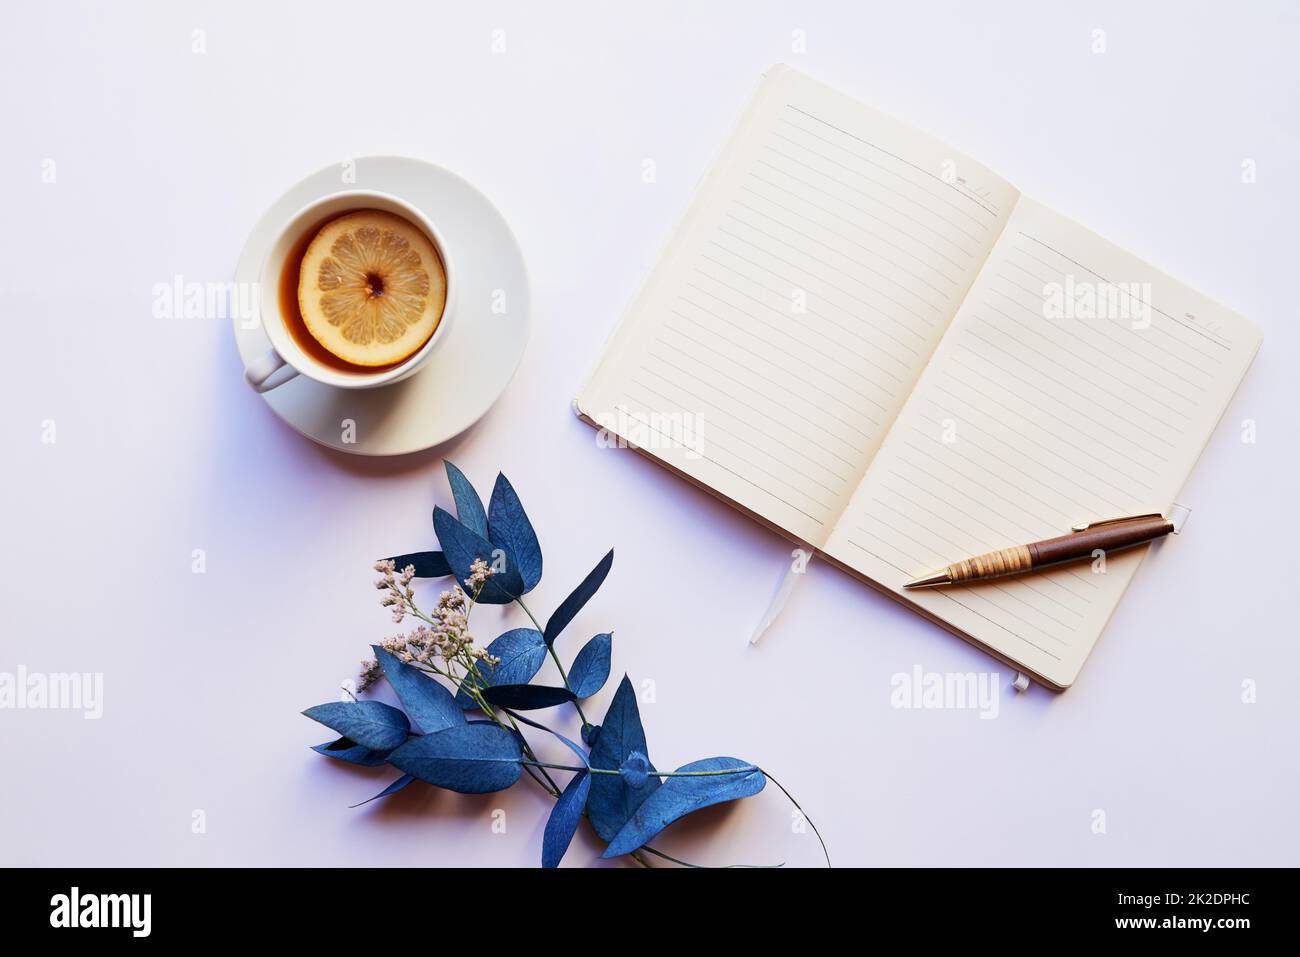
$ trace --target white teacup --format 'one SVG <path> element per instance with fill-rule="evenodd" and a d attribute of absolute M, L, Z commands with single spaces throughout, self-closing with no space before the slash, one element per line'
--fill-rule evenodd
<path fill-rule="evenodd" d="M 340 192 L 308 204 L 292 216 L 276 235 L 260 274 L 260 322 L 272 345 L 270 350 L 248 363 L 244 376 L 250 386 L 259 393 L 271 390 L 300 374 L 330 386 L 353 389 L 373 388 L 405 379 L 418 370 L 445 336 L 454 312 L 456 290 L 454 269 L 445 243 L 435 226 L 418 210 L 392 195 L 375 191 L 356 190 Z M 446 297 L 442 315 L 431 337 L 417 352 L 397 365 L 372 371 L 359 367 L 347 368 L 346 363 L 328 364 L 305 351 L 289 330 L 280 302 L 281 279 L 289 256 L 300 248 L 306 232 L 319 227 L 333 217 L 361 209 L 374 209 L 402 216 L 425 233 L 441 257 L 446 276 Z"/>

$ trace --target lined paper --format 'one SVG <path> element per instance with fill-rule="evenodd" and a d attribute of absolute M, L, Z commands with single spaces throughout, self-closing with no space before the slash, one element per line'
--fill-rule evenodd
<path fill-rule="evenodd" d="M 1103 565 L 1075 565 L 1039 575 L 940 591 L 903 592 L 903 582 L 956 560 L 991 550 L 1063 534 L 1076 522 L 1169 510 L 1257 349 L 1261 338 L 1255 326 L 1037 203 L 1022 197 L 938 349 L 860 484 L 826 548 L 827 553 L 1060 687 L 1071 684 L 1140 562 L 1142 549 L 1107 556 Z M 1074 290 L 1081 314 L 1063 318 L 1056 290 Z M 1108 309 L 1089 309 L 1081 298 L 1090 289 L 1109 298 Z"/>
<path fill-rule="evenodd" d="M 604 359 L 577 403 L 594 420 L 638 424 L 645 451 L 814 547 L 823 545 L 1008 219 L 1018 194 L 974 160 L 783 66 L 769 74 L 608 348 Z"/>
<path fill-rule="evenodd" d="M 902 583 L 965 557 L 1063 534 L 1076 523 L 1169 510 L 1260 344 L 1256 326 L 1035 202 L 967 156 L 784 67 L 775 67 L 766 77 L 576 402 L 579 413 L 618 436 L 635 433 L 635 443 L 670 467 L 1052 685 L 1071 685 L 1142 559 L 1143 548 L 1040 574 L 955 589 L 905 592 Z"/>

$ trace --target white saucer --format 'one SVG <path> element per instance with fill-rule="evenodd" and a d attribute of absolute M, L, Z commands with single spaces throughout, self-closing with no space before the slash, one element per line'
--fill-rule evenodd
<path fill-rule="evenodd" d="M 420 371 L 400 383 L 368 390 L 335 389 L 301 375 L 263 395 L 271 409 L 295 430 L 321 444 L 341 451 L 372 456 L 399 455 L 428 449 L 458 435 L 481 418 L 502 393 L 518 366 L 528 338 L 530 299 L 527 274 L 521 250 L 507 222 L 489 200 L 467 181 L 443 168 L 411 158 L 378 156 L 355 160 L 355 182 L 342 182 L 343 165 L 331 166 L 307 177 L 282 195 L 258 221 L 244 247 L 235 274 L 235 282 L 255 284 L 275 233 L 289 217 L 308 203 L 345 189 L 371 189 L 393 194 L 421 210 L 441 230 L 457 266 L 457 312 L 446 336 Z M 260 324 L 236 315 L 233 324 L 238 352 L 245 365 L 271 348 Z"/>

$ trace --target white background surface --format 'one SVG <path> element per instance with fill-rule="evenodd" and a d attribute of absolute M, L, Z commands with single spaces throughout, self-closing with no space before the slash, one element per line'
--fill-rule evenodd
<path fill-rule="evenodd" d="M 821 825 L 837 864 L 1300 864 L 1295 523 L 1297 440 L 1296 222 L 1300 222 L 1300 24 L 1285 4 L 1104 4 L 1071 11 L 1026 5 L 836 4 L 368 4 L 25 4 L 8 12 L 0 40 L 2 285 L 5 303 L 2 670 L 103 672 L 104 718 L 63 711 L 0 711 L 0 864 L 535 864 L 549 799 L 525 781 L 506 794 L 471 799 L 415 786 L 384 805 L 348 810 L 393 775 L 345 768 L 306 750 L 330 735 L 297 712 L 334 696 L 369 643 L 392 629 L 370 584 L 375 556 L 432 546 L 431 506 L 450 503 L 440 466 L 445 453 L 485 489 L 501 468 L 518 488 L 544 543 L 546 575 L 532 603 L 547 614 L 611 544 L 618 550 L 613 574 L 567 640 L 614 628 L 616 673 L 656 682 L 657 702 L 641 706 L 653 757 L 660 766 L 735 753 L 770 768 Z M 601 450 L 567 404 L 765 67 L 784 60 L 953 144 L 1042 200 L 1259 322 L 1265 344 L 1182 498 L 1195 509 L 1187 534 L 1149 557 L 1074 689 L 1013 696 L 1007 668 L 827 567 L 816 564 L 759 648 L 745 644 L 787 561 L 784 542 L 629 452 Z M 248 229 L 278 194 L 309 171 L 349 157 L 386 151 L 444 164 L 478 184 L 514 224 L 534 279 L 534 331 L 518 375 L 492 413 L 451 446 L 402 461 L 364 461 L 316 448 L 284 426 L 245 385 L 226 320 L 152 318 L 155 282 L 227 280 Z M 672 829 L 662 847 L 703 863 L 818 863 L 813 836 L 791 833 L 789 806 L 774 790 Z M 929 671 L 998 671 L 999 715 L 891 708 L 890 677 L 919 665 Z M 601 846 L 584 828 L 565 863 L 591 864 Z M 475 629 L 487 639 L 502 629 L 490 608 Z M 190 573 L 196 548 L 207 550 L 207 574 Z M 1258 443 L 1239 441 L 1246 418 L 1257 421 Z M 494 808 L 506 809 L 507 833 L 490 831 Z M 193 29 L 206 30 L 207 53 L 191 53 Z M 1257 681 L 1258 703 L 1242 703 L 1243 680 Z M 1256 160 L 1258 182 L 1240 182 L 1245 158 Z M 644 158 L 657 163 L 658 182 L 641 183 Z M 807 54 L 791 52 L 793 30 L 806 31 Z M 1106 54 L 1091 53 L 1094 29 L 1106 30 Z M 46 419 L 57 422 L 57 443 L 39 441 Z M 194 810 L 206 812 L 207 833 L 191 833 Z M 493 29 L 505 30 L 506 52 L 492 53 Z M 56 182 L 41 182 L 44 160 L 56 161 Z M 614 681 L 591 707 L 603 714 Z"/>

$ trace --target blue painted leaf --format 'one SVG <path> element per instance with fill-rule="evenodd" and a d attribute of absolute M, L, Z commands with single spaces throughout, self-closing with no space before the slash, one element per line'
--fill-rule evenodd
<path fill-rule="evenodd" d="M 477 676 L 477 664 L 471 669 L 472 677 L 468 675 L 462 679 L 462 686 L 458 688 L 455 698 L 457 705 L 465 711 L 476 710 L 478 705 L 464 689 L 463 684 L 466 681 L 476 681 L 481 682 L 474 687 L 485 687 L 487 683 Z"/>
<path fill-rule="evenodd" d="M 460 522 L 483 538 L 487 538 L 489 534 L 487 517 L 479 495 L 461 470 L 449 461 L 445 461 L 446 473 L 456 507 L 456 517 Z"/>
<path fill-rule="evenodd" d="M 519 744 L 522 753 L 527 744 L 526 740 L 518 730 L 514 728 L 507 728 L 506 730 L 514 737 Z M 488 719 L 473 719 L 466 723 L 473 725 L 484 725 L 499 726 L 494 720 Z"/>
<path fill-rule="evenodd" d="M 400 770 L 435 786 L 463 793 L 487 793 L 502 790 L 514 784 L 522 772 L 520 743 L 514 734 L 494 724 L 465 723 L 434 734 L 413 737 L 392 752 L 388 761 Z"/>
<path fill-rule="evenodd" d="M 376 644 L 372 649 L 394 691 L 416 726 L 425 733 L 434 733 L 465 721 L 463 713 L 450 692 L 432 677 L 405 663 Z"/>
<path fill-rule="evenodd" d="M 410 727 L 409 720 L 403 712 L 381 702 L 368 700 L 364 701 L 332 702 L 307 709 L 303 714 L 362 746 L 378 751 L 396 748 L 406 740 Z"/>
<path fill-rule="evenodd" d="M 594 747 L 598 739 L 601 730 L 601 726 L 588 724 L 583 726 L 581 733 L 582 740 L 589 747 Z"/>
<path fill-rule="evenodd" d="M 531 628 L 517 628 L 506 632 L 494 639 L 487 647 L 486 651 L 501 661 L 494 668 L 476 662 L 473 671 L 473 679 L 479 687 L 487 687 L 493 684 L 526 684 L 538 673 L 547 656 L 547 649 L 541 632 Z M 477 706 L 465 690 L 458 690 L 455 701 L 462 709 L 469 710 Z"/>
<path fill-rule="evenodd" d="M 367 748 L 345 737 L 341 737 L 333 741 L 313 746 L 312 750 L 325 756 L 351 764 L 367 767 L 379 766 L 387 762 L 389 750 L 377 751 Z"/>
<path fill-rule="evenodd" d="M 496 568 L 500 563 L 494 563 L 495 546 L 439 507 L 435 507 L 434 516 L 435 530 L 448 562 L 458 581 L 463 584 L 470 576 L 470 567 L 474 560 L 480 558 Z M 524 592 L 523 582 L 508 555 L 504 568 L 487 580 L 478 597 L 478 601 L 489 604 L 507 604 Z"/>
<path fill-rule="evenodd" d="M 612 566 L 613 556 L 612 548 L 597 565 L 552 614 L 545 627 L 544 636 L 548 646 L 552 645 L 556 638 L 586 604 L 599 588 L 607 576 Z"/>
<path fill-rule="evenodd" d="M 507 713 L 519 721 L 532 727 L 546 732 L 554 736 L 567 746 L 579 758 L 583 765 L 589 767 L 589 761 L 587 753 L 574 742 L 558 732 L 538 722 L 534 721 L 519 713 L 506 709 Z"/>
<path fill-rule="evenodd" d="M 766 780 L 761 770 L 747 762 L 728 757 L 716 757 L 693 762 L 679 768 L 678 772 L 718 771 L 727 770 L 737 772 L 710 776 L 669 778 L 646 799 L 612 839 L 602 857 L 611 858 L 636 850 L 652 839 L 671 823 L 690 813 L 708 806 L 754 795 L 763 789 Z"/>
<path fill-rule="evenodd" d="M 576 774 L 561 794 L 547 822 L 543 836 L 542 865 L 545 869 L 557 867 L 565 854 L 580 821 L 591 787 L 591 776 L 587 770 Z"/>
<path fill-rule="evenodd" d="M 594 637 L 581 649 L 575 658 L 569 672 L 569 685 L 579 699 L 586 698 L 599 692 L 609 677 L 611 663 L 612 633 L 604 633 Z"/>
<path fill-rule="evenodd" d="M 444 577 L 451 574 L 451 569 L 443 553 L 439 551 L 427 551 L 393 556 L 390 560 L 399 572 L 408 565 L 414 565 L 416 578 L 431 578 Z"/>
<path fill-rule="evenodd" d="M 513 487 L 503 474 L 498 474 L 490 500 L 488 518 L 489 538 L 494 545 L 504 549 L 522 578 L 525 592 L 532 590 L 538 583 L 542 575 L 542 554 L 536 534 Z"/>
<path fill-rule="evenodd" d="M 618 771 L 633 751 L 648 755 L 648 749 L 634 690 L 625 674 L 612 700 L 590 754 L 591 767 Z M 620 775 L 593 775 L 592 791 L 588 803 L 588 815 L 597 834 L 607 842 L 615 836 L 642 803 L 660 787 L 660 778 L 650 777 L 640 789 L 631 789 Z M 647 771 L 656 770 L 651 763 Z"/>
<path fill-rule="evenodd" d="M 648 773 L 650 766 L 647 756 L 639 751 L 632 751 L 625 760 L 619 769 L 620 776 L 627 785 L 634 790 L 638 790 L 643 787 L 648 779 Z"/>
<path fill-rule="evenodd" d="M 375 800 L 389 796 L 401 790 L 417 779 L 410 774 L 405 774 L 394 781 L 382 791 L 366 800 L 350 806 L 352 808 L 356 808 Z"/>
<path fill-rule="evenodd" d="M 483 691 L 483 697 L 489 703 L 499 707 L 516 710 L 534 710 L 552 707 L 574 700 L 574 694 L 566 688 L 533 685 L 529 684 L 513 684 L 509 685 L 493 685 Z"/>

